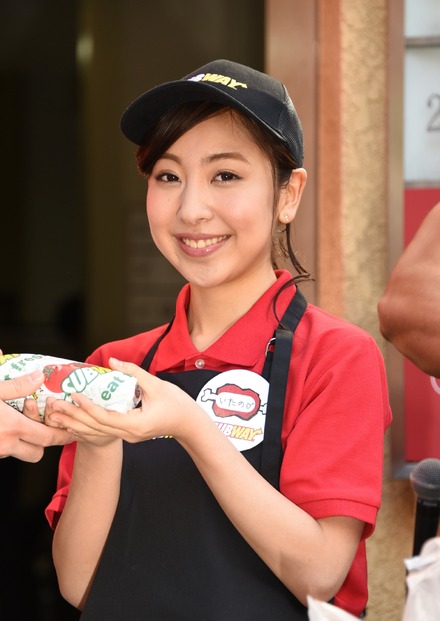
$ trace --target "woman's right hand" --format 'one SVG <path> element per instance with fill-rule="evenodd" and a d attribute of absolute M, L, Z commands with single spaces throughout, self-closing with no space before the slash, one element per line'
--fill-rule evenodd
<path fill-rule="evenodd" d="M 66 430 L 73 435 L 74 439 L 79 442 L 97 446 L 106 446 L 119 440 L 116 436 L 112 434 L 105 433 L 86 424 L 80 421 L 80 414 L 81 406 L 61 400 L 49 397 L 46 401 L 44 417 L 44 423 L 48 426 Z M 91 406 L 101 409 L 106 413 L 105 409 L 95 405 L 88 399 L 83 397 Z"/>
<path fill-rule="evenodd" d="M 124 413 L 107 410 L 93 403 L 82 394 L 73 394 L 72 398 L 77 405 L 63 401 L 48 402 L 47 417 L 51 424 L 56 424 L 73 432 L 79 439 L 99 443 L 105 443 L 116 437 L 132 443 L 165 436 L 173 436 L 179 441 L 187 439 L 190 441 L 198 421 L 209 417 L 192 398 L 176 385 L 153 376 L 133 363 L 128 363 L 110 359 L 110 367 L 135 377 L 141 390 L 142 401 L 141 406 Z"/>

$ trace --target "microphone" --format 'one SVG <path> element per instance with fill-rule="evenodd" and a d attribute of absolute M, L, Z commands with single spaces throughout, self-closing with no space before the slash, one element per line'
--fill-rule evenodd
<path fill-rule="evenodd" d="M 436 536 L 438 527 L 440 512 L 440 459 L 433 458 L 429 458 L 421 461 L 416 465 L 410 474 L 410 480 L 411 486 L 417 497 L 413 550 L 413 556 L 418 556 L 425 541 Z"/>

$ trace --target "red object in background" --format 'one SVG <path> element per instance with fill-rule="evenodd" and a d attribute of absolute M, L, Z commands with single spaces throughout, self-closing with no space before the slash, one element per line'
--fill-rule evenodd
<path fill-rule="evenodd" d="M 405 430 L 405 459 L 409 462 L 417 462 L 426 458 L 440 458 L 440 380 L 436 380 L 421 371 L 409 360 L 404 359 L 404 408 Z M 426 215 L 440 200 L 440 187 L 436 188 L 409 188 L 405 190 L 404 237 L 405 246 L 409 243 Z M 416 298 L 413 304 L 417 304 Z"/>

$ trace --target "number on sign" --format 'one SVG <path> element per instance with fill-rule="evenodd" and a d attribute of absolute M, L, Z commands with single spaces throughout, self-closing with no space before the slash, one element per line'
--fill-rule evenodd
<path fill-rule="evenodd" d="M 434 106 L 436 108 L 428 123 L 427 127 L 427 131 L 440 131 L 440 94 L 435 93 L 429 96 L 426 104 L 430 107 Z"/>

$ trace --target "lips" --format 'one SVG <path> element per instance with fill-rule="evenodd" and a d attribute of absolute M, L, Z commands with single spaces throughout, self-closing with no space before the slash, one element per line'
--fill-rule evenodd
<path fill-rule="evenodd" d="M 187 246 L 191 248 L 198 249 L 202 249 L 211 246 L 213 246 L 227 239 L 228 235 L 219 236 L 210 238 L 202 239 L 197 239 L 184 237 L 180 238 L 183 243 Z"/>
<path fill-rule="evenodd" d="M 181 234 L 176 236 L 183 251 L 188 257 L 200 258 L 209 256 L 225 246 L 224 245 L 229 239 L 231 235 L 222 235 L 196 234 L 189 235 L 185 234 Z"/>

